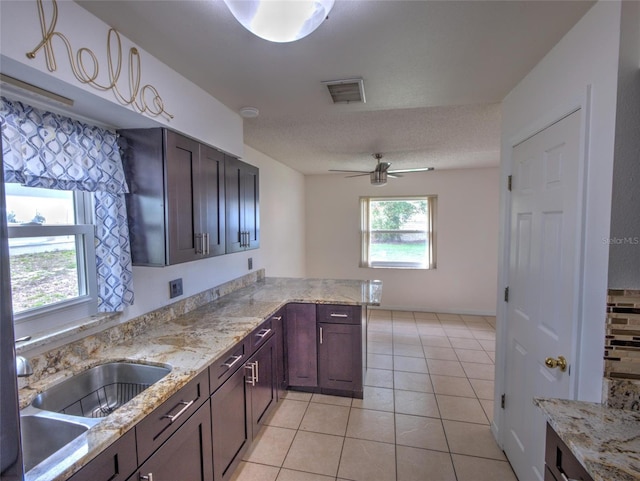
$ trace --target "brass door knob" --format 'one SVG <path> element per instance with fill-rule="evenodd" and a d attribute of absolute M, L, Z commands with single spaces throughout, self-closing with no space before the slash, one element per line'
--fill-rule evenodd
<path fill-rule="evenodd" d="M 558 368 L 563 372 L 567 370 L 568 363 L 567 362 L 566 358 L 562 356 L 558 356 L 557 360 L 551 357 L 547 357 L 545 360 L 545 364 L 548 368 L 552 369 L 554 368 Z"/>

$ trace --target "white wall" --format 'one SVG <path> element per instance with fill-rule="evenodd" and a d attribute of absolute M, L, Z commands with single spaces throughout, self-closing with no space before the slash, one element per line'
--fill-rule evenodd
<path fill-rule="evenodd" d="M 609 235 L 616 107 L 617 73 L 620 26 L 620 2 L 598 2 L 530 73 L 523 79 L 503 101 L 501 178 L 509 175 L 510 155 L 514 141 L 527 133 L 532 134 L 563 114 L 570 106 L 581 102 L 585 97 L 587 87 L 591 87 L 591 100 L 587 114 L 586 176 L 585 219 L 582 248 L 584 254 L 582 291 L 583 301 L 580 307 L 581 332 L 577 333 L 579 363 L 573 365 L 574 378 L 580 383 L 575 395 L 580 400 L 600 401 L 603 369 L 604 328 L 607 286 L 608 248 L 605 241 Z M 503 393 L 504 378 L 505 312 L 503 301 L 498 299 L 498 338 L 496 384 L 496 394 Z M 508 260 L 504 234 L 508 216 L 506 209 L 507 199 L 505 194 L 501 199 L 501 218 L 499 286 L 507 285 L 506 268 Z M 500 433 L 502 411 L 497 407 L 493 422 Z"/>
<path fill-rule="evenodd" d="M 608 287 L 612 289 L 640 289 L 640 218 L 637 214 L 638 210 L 638 195 L 640 191 L 638 180 L 640 176 L 640 1 L 624 1 L 622 7 L 621 42 L 619 60 L 614 175 L 612 202 Z"/>
<path fill-rule="evenodd" d="M 51 72 L 47 70 L 43 49 L 33 60 L 26 58 L 26 53 L 34 49 L 42 39 L 37 4 L 34 0 L 10 1 L 2 0 L 0 4 L 0 69 L 3 73 L 76 100 L 75 111 L 91 110 L 89 116 L 120 128 L 150 126 L 157 123 L 187 134 L 227 152 L 242 156 L 244 146 L 243 141 L 242 118 L 191 82 L 140 48 L 141 68 L 141 85 L 150 84 L 156 87 L 164 102 L 167 111 L 175 116 L 171 121 L 161 117 L 150 118 L 134 113 L 133 108 L 121 106 L 111 91 L 101 91 L 79 82 L 73 75 L 65 46 L 59 37 L 52 40 L 58 70 Z M 109 84 L 107 60 L 107 33 L 110 27 L 71 0 L 62 0 L 57 2 L 59 13 L 56 30 L 67 37 L 74 52 L 83 47 L 89 48 L 95 53 L 99 66 L 99 83 Z M 128 54 L 129 48 L 134 45 L 125 37 L 121 35 L 123 52 L 121 80 L 118 84 L 123 94 L 128 94 L 129 63 Z M 48 0 L 43 0 L 47 16 L 47 25 L 50 25 L 52 3 Z M 91 61 L 84 60 L 90 67 Z"/>
<path fill-rule="evenodd" d="M 384 282 L 382 304 L 387 307 L 445 312 L 491 314 L 495 313 L 498 216 L 498 168 L 449 170 L 409 174 L 400 179 L 392 179 L 383 187 L 370 186 L 368 177 L 345 178 L 341 175 L 306 176 L 307 228 L 306 232 L 307 276 L 314 277 L 369 279 L 380 279 Z M 360 268 L 360 217 L 359 196 L 397 196 L 434 194 L 438 196 L 436 233 L 437 265 L 436 270 L 386 269 Z"/>

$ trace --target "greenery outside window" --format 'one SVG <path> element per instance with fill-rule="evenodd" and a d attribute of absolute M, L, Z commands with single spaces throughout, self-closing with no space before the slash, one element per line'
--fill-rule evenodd
<path fill-rule="evenodd" d="M 436 265 L 435 260 L 435 222 L 436 196 L 418 196 L 414 197 L 361 197 L 361 267 L 383 268 L 434 269 Z"/>
<path fill-rule="evenodd" d="M 76 192 L 27 187 L 12 183 L 5 183 L 13 310 L 17 336 L 21 330 L 27 333 L 43 330 L 66 322 L 71 318 L 84 317 L 95 314 L 97 307 L 96 269 L 94 243 L 94 227 L 92 222 L 91 193 Z M 33 321 L 37 321 L 37 328 L 28 326 Z"/>

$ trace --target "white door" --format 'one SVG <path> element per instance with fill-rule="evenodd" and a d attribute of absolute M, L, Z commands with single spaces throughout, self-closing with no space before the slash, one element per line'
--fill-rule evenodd
<path fill-rule="evenodd" d="M 507 306 L 507 328 L 505 395 L 505 451 L 520 481 L 544 480 L 545 421 L 539 409 L 533 405 L 533 397 L 569 398 L 571 391 L 572 334 L 576 319 L 579 280 L 581 225 L 579 208 L 580 174 L 580 136 L 581 114 L 578 110 L 513 148 L 509 283 L 509 297 Z M 565 370 L 545 365 L 545 358 L 558 359 L 559 355 L 565 357 L 569 367 Z"/>

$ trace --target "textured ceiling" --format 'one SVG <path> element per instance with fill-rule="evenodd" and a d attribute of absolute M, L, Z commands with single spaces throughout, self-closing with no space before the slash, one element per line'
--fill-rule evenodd
<path fill-rule="evenodd" d="M 328 20 L 308 37 L 290 44 L 273 44 L 250 34 L 232 17 L 222 0 L 190 1 L 90 0 L 77 2 L 162 61 L 197 84 L 236 112 L 245 105 L 259 108 L 260 116 L 244 122 L 244 143 L 306 174 L 326 173 L 329 168 L 360 169 L 373 167 L 372 152 L 382 152 L 395 169 L 432 165 L 438 169 L 495 166 L 499 160 L 500 101 L 589 9 L 593 1 L 503 1 L 337 0 Z M 363 104 L 334 105 L 322 80 L 363 77 L 367 102 Z"/>

